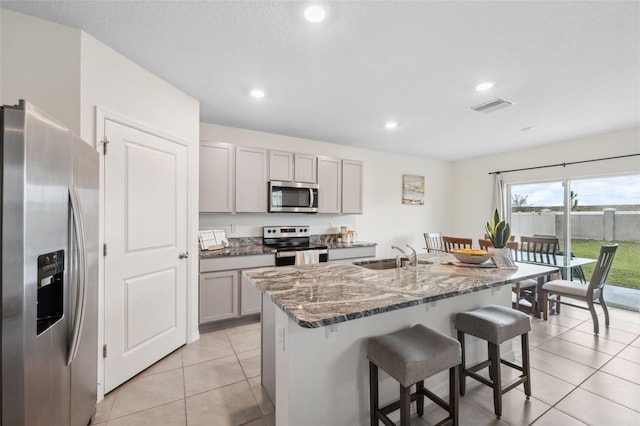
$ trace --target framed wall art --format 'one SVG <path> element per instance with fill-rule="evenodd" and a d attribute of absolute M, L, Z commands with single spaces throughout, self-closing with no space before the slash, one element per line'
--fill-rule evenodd
<path fill-rule="evenodd" d="M 402 203 L 410 205 L 424 205 L 424 196 L 425 180 L 424 176 L 410 175 L 403 175 L 403 190 Z"/>

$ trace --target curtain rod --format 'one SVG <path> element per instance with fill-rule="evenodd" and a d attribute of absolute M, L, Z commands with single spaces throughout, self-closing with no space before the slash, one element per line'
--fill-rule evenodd
<path fill-rule="evenodd" d="M 516 172 L 521 171 L 538 169 L 554 167 L 566 167 L 567 165 L 571 165 L 585 163 L 616 159 L 638 156 L 640 156 L 640 153 L 632 154 L 617 156 L 586 160 L 569 162 L 552 164 L 547 165 L 530 167 L 524 168 L 513 169 L 500 171 L 489 172 L 489 175 L 498 175 L 502 173 Z"/>

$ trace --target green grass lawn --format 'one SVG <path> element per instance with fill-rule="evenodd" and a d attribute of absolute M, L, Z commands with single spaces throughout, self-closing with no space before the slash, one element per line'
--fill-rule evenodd
<path fill-rule="evenodd" d="M 626 242 L 618 242 L 619 246 L 606 282 L 607 284 L 636 289 L 640 289 L 640 243 Z M 571 247 L 573 254 L 578 257 L 593 258 L 597 258 L 599 254 L 601 245 L 612 244 L 611 242 L 592 240 L 572 240 Z M 596 264 L 582 266 L 588 281 Z"/>

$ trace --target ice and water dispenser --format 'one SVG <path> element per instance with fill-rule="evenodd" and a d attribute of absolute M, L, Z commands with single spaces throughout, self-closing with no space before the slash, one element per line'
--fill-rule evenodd
<path fill-rule="evenodd" d="M 64 250 L 59 250 L 38 256 L 37 291 L 37 334 L 40 335 L 62 318 L 64 306 Z"/>

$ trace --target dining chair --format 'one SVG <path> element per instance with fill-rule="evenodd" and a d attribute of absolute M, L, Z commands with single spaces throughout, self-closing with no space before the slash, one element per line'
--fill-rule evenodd
<path fill-rule="evenodd" d="M 443 236 L 442 238 L 444 245 L 444 249 L 447 253 L 455 249 L 472 249 L 472 238 L 463 238 Z"/>
<path fill-rule="evenodd" d="M 521 236 L 520 247 L 520 257 L 524 260 L 535 260 L 536 254 L 540 257 L 546 256 L 547 257 L 552 257 L 557 254 L 559 246 L 559 238 L 554 236 L 544 237 L 531 237 Z"/>
<path fill-rule="evenodd" d="M 534 315 L 536 315 L 537 281 L 532 279 L 526 279 L 512 284 L 512 292 L 516 295 L 515 300 L 512 304 L 512 307 L 517 310 L 520 310 L 520 300 L 527 300 L 531 306 L 530 312 Z M 513 260 L 518 261 L 518 242 L 510 241 L 507 245 L 507 247 Z M 485 250 L 494 246 L 492 241 L 488 239 L 479 239 L 478 242 L 481 250 Z"/>
<path fill-rule="evenodd" d="M 599 334 L 599 324 L 594 302 L 596 301 L 602 307 L 605 318 L 605 326 L 609 327 L 609 316 L 607 307 L 603 297 L 604 285 L 613 261 L 618 245 L 614 244 L 612 245 L 602 245 L 597 262 L 588 285 L 566 280 L 552 280 L 542 285 L 543 297 L 543 316 L 544 320 L 548 319 L 549 303 L 556 303 L 556 313 L 561 304 L 583 309 L 589 310 L 593 321 L 594 334 Z M 587 303 L 587 307 L 562 301 L 561 297 L 579 300 Z M 556 296 L 550 300 L 549 296 Z"/>
<path fill-rule="evenodd" d="M 443 241 L 442 232 L 431 232 L 429 233 L 423 233 L 426 245 L 426 249 L 428 253 L 433 252 L 445 252 Z"/>
<path fill-rule="evenodd" d="M 576 266 L 572 268 L 571 267 L 571 271 L 572 277 L 578 278 L 582 283 L 586 283 L 586 278 L 582 266 Z M 556 236 L 543 234 L 533 234 L 533 237 L 556 238 L 558 238 Z M 564 252 L 559 250 L 559 246 L 556 254 L 560 255 L 564 255 Z M 575 254 L 571 253 L 570 254 L 571 258 L 573 258 Z"/>

